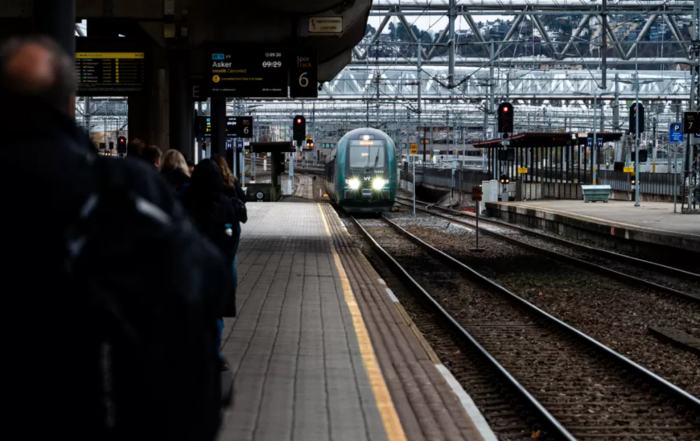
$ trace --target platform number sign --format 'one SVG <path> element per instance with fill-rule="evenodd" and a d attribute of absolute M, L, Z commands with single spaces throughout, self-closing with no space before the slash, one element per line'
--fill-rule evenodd
<path fill-rule="evenodd" d="M 290 64 L 290 97 L 295 98 L 314 98 L 318 97 L 318 61 L 317 50 L 309 48 L 297 48 L 294 52 L 294 58 Z"/>
<path fill-rule="evenodd" d="M 683 131 L 684 134 L 689 134 L 696 133 L 700 132 L 700 114 L 697 112 L 684 112 Z"/>

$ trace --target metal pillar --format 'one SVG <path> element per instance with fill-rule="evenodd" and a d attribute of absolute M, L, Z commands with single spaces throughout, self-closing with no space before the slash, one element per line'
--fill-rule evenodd
<path fill-rule="evenodd" d="M 615 97 L 614 103 L 613 114 L 613 130 L 620 130 L 619 113 L 619 93 L 620 95 L 619 86 L 619 74 L 615 73 L 615 93 L 614 97 Z"/>
<path fill-rule="evenodd" d="M 489 103 L 488 114 L 493 115 L 495 111 L 495 81 L 494 77 L 495 61 L 495 44 L 492 39 L 490 47 L 490 57 L 489 82 Z M 495 125 L 492 131 L 495 137 L 496 130 Z M 493 121 L 489 121 L 490 124 Z"/>
<path fill-rule="evenodd" d="M 417 94 L 417 117 L 418 127 L 419 141 L 419 145 L 423 150 L 423 168 L 425 172 L 426 153 L 425 148 L 425 144 L 422 143 L 421 120 L 421 107 L 422 73 L 421 65 L 422 57 L 422 45 L 419 39 L 417 46 L 417 81 L 418 85 Z M 414 196 L 415 194 L 415 183 L 414 185 Z M 414 176 L 414 183 L 415 181 L 415 174 Z"/>
<path fill-rule="evenodd" d="M 169 132 L 170 130 L 169 148 L 179 150 L 186 159 L 192 159 L 193 155 L 192 148 L 192 140 L 193 114 L 194 108 L 190 92 L 187 88 L 189 54 L 181 51 L 172 51 L 168 54 L 169 94 Z"/>
<path fill-rule="evenodd" d="M 75 31 L 76 17 L 75 0 L 33 0 L 34 31 L 51 37 L 64 49 L 71 58 L 74 58 L 75 52 Z"/>
<path fill-rule="evenodd" d="M 455 21 L 457 12 L 456 9 L 456 0 L 449 0 L 449 11 L 448 15 L 449 19 L 449 40 L 448 47 L 449 51 L 448 54 L 449 58 L 448 73 L 448 84 L 451 89 L 455 86 L 454 75 L 455 77 L 455 56 L 456 48 Z"/>
<path fill-rule="evenodd" d="M 598 95 L 594 94 L 594 105 L 593 128 L 593 142 L 592 149 L 593 153 L 592 180 L 592 184 L 595 185 L 597 184 L 597 152 L 598 148 L 597 143 L 597 108 L 597 99 Z"/>
<path fill-rule="evenodd" d="M 600 66 L 602 78 L 601 79 L 601 89 L 607 89 L 607 21 L 607 0 L 602 0 L 601 23 L 602 27 L 601 36 L 601 66 Z"/>
<path fill-rule="evenodd" d="M 657 149 L 657 118 L 655 115 L 652 120 L 653 125 L 652 126 L 652 131 L 653 133 L 652 138 L 652 172 L 656 173 Z"/>
<path fill-rule="evenodd" d="M 635 103 L 636 109 L 635 116 L 636 114 L 635 129 L 635 164 L 634 168 L 635 172 L 635 207 L 639 207 L 640 203 L 639 199 L 640 183 L 639 156 L 640 147 L 639 138 L 639 90 L 639 75 L 637 66 L 635 62 Z"/>
<path fill-rule="evenodd" d="M 211 97 L 211 127 L 212 131 L 211 136 L 211 154 L 217 154 L 226 158 L 226 97 Z"/>

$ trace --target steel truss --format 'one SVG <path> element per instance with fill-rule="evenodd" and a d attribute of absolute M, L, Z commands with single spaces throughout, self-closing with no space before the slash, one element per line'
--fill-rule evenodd
<path fill-rule="evenodd" d="M 447 26 L 440 31 L 436 44 L 424 43 L 423 63 L 449 64 L 451 70 L 457 66 L 487 66 L 494 57 L 498 64 L 508 66 L 537 63 L 550 64 L 599 64 L 605 48 L 613 52 L 608 64 L 626 64 L 637 61 L 641 64 L 664 65 L 671 63 L 695 64 L 689 33 L 684 33 L 680 23 L 688 21 L 694 12 L 693 0 L 655 1 L 618 0 L 609 4 L 604 0 L 527 1 L 473 0 L 443 0 L 439 2 L 375 1 L 370 15 L 384 17 L 375 34 L 354 50 L 354 64 L 373 58 L 399 64 L 416 64 L 416 58 L 384 54 L 395 52 L 395 46 L 407 45 L 405 42 L 387 41 L 380 36 L 394 18 L 407 29 L 410 43 L 415 44 L 423 38 L 410 28 L 416 16 L 440 16 L 449 18 Z M 513 18 L 504 38 L 494 41 L 491 57 L 461 57 L 458 49 L 473 46 L 491 46 L 491 38 L 485 35 L 476 23 L 482 15 Z M 653 56 L 639 54 L 640 48 L 661 43 L 657 41 L 644 41 L 655 24 L 660 24 L 664 32 L 668 31 L 672 39 L 663 43 L 676 54 L 669 59 L 657 54 Z M 563 17 L 577 24 L 570 34 L 554 33 L 542 22 L 545 16 Z M 512 48 L 526 44 L 549 54 L 536 59 L 504 55 Z M 460 35 L 455 32 L 456 21 L 466 24 L 471 38 L 466 42 L 467 33 Z M 436 47 L 448 47 L 449 56 L 438 57 Z M 595 51 L 595 58 L 585 56 Z M 540 40 L 536 44 L 534 30 Z M 628 41 L 630 33 L 637 36 Z M 369 53 L 374 48 L 375 56 Z"/>
<path fill-rule="evenodd" d="M 446 68 L 426 67 L 420 73 L 414 68 L 390 66 L 360 68 L 353 65 L 345 69 L 331 82 L 325 85 L 319 97 L 323 99 L 364 100 L 373 98 L 407 100 L 418 100 L 418 79 L 420 75 L 422 100 L 445 100 L 449 101 L 484 100 L 494 95 L 497 100 L 507 99 L 522 100 L 579 100 L 583 96 L 591 96 L 604 92 L 599 86 L 602 80 L 600 71 L 572 70 L 528 70 L 520 69 L 498 70 L 491 75 L 488 69 L 470 68 L 460 68 L 455 71 L 465 79 L 459 87 L 452 89 L 444 87 L 449 78 Z M 687 101 L 690 89 L 690 71 L 639 71 L 639 99 L 658 101 Z M 616 90 L 620 99 L 635 99 L 635 71 L 616 71 L 611 74 L 611 94 Z"/>
<path fill-rule="evenodd" d="M 508 99 L 515 104 L 515 131 L 592 131 L 595 123 L 597 131 L 621 131 L 627 128 L 627 110 L 639 89 L 639 98 L 647 107 L 647 137 L 652 139 L 655 126 L 658 140 L 690 105 L 692 77 L 690 69 L 699 63 L 687 26 L 691 18 L 695 26 L 698 11 L 692 0 L 531 0 L 434 0 L 429 2 L 405 0 L 375 0 L 370 15 L 382 18 L 376 33 L 369 36 L 354 49 L 352 62 L 333 81 L 323 84 L 317 101 L 271 100 L 248 100 L 229 106 L 230 114 L 253 114 L 257 126 L 287 128 L 295 114 L 306 114 L 310 133 L 319 138 L 333 138 L 354 127 L 369 126 L 379 127 L 399 138 L 415 136 L 416 125 L 455 126 L 467 141 L 494 136 L 494 104 Z M 411 25 L 419 16 L 446 17 L 447 23 L 430 42 L 413 32 Z M 479 16 L 486 15 L 512 19 L 502 34 L 495 37 L 483 34 L 478 24 Z M 399 23 L 407 28 L 409 41 L 398 42 L 385 39 L 389 23 Z M 567 17 L 573 25 L 570 33 L 554 32 L 545 26 L 548 17 Z M 671 38 L 647 40 L 656 24 Z M 599 108 L 593 112 L 594 95 Z M 458 24 L 467 31 L 460 33 Z"/>

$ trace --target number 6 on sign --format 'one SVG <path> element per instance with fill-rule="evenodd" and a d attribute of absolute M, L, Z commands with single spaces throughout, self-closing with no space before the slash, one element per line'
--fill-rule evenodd
<path fill-rule="evenodd" d="M 308 78 L 307 76 L 308 72 L 303 72 L 299 77 L 299 85 L 304 88 L 308 86 L 309 82 Z"/>

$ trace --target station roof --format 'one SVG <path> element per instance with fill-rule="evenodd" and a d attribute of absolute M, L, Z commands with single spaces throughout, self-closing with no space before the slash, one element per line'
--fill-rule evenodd
<path fill-rule="evenodd" d="M 586 138 L 592 138 L 594 133 L 576 132 L 528 132 L 515 135 L 509 138 L 510 142 L 509 147 L 514 148 L 543 147 L 559 147 L 571 144 L 576 145 L 586 144 Z M 477 142 L 473 143 L 474 147 L 479 148 L 498 148 L 503 147 L 504 138 L 495 139 Z M 622 136 L 621 132 L 604 132 L 596 134 L 597 139 L 606 142 L 618 141 Z"/>
<path fill-rule="evenodd" d="M 292 143 L 287 141 L 288 142 L 254 142 L 250 143 L 250 151 L 253 153 L 280 153 L 295 152 L 295 149 Z"/>

